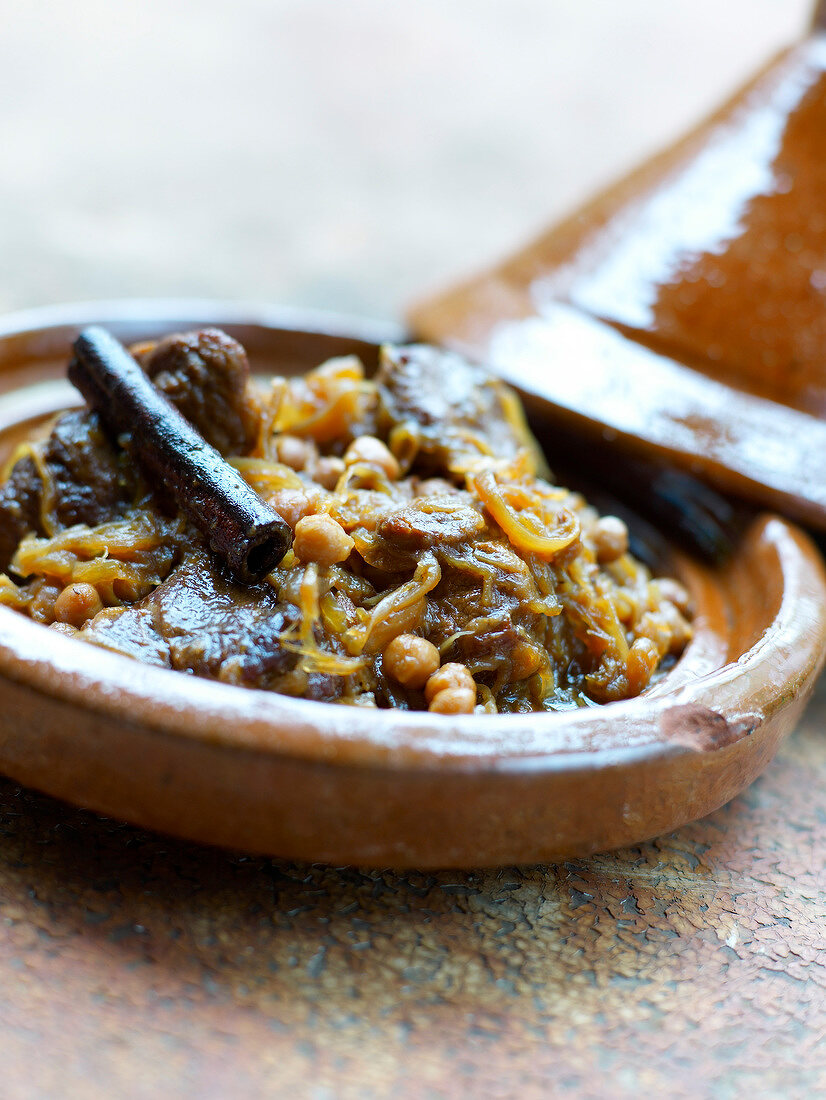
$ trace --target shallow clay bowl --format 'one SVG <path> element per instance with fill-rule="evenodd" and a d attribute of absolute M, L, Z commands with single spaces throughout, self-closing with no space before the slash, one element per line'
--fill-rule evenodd
<path fill-rule="evenodd" d="M 696 609 L 694 640 L 674 670 L 649 693 L 636 700 L 573 712 L 519 716 L 446 716 L 348 708 L 214 683 L 151 667 L 67 638 L 0 607 L 0 770 L 24 784 L 119 818 L 185 837 L 278 856 L 366 865 L 457 867 L 552 860 L 641 841 L 708 813 L 732 798 L 758 775 L 797 720 L 823 659 L 826 634 L 826 583 L 818 554 L 801 532 L 777 517 L 763 516 L 748 530 L 730 568 L 715 572 L 675 553 L 668 564 L 690 588 Z M 125 342 L 212 322 L 225 328 L 247 345 L 256 371 L 302 372 L 329 356 L 353 350 L 374 362 L 377 340 L 397 333 L 277 311 L 199 303 L 146 302 L 37 311 L 0 321 L 0 448 L 4 454 L 44 416 L 78 400 L 60 379 L 74 332 L 86 323 L 105 323 Z"/>

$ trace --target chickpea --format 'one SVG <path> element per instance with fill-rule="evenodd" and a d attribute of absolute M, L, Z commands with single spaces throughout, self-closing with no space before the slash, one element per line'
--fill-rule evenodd
<path fill-rule="evenodd" d="M 346 469 L 344 461 L 340 458 L 333 456 L 319 458 L 315 466 L 313 475 L 315 481 L 328 491 L 333 491 L 339 479 Z"/>
<path fill-rule="evenodd" d="M 79 582 L 70 584 L 64 588 L 54 603 L 54 615 L 58 621 L 78 628 L 102 610 L 103 605 L 96 589 L 88 583 Z"/>
<path fill-rule="evenodd" d="M 331 565 L 346 560 L 354 546 L 354 540 L 345 533 L 339 524 L 327 514 L 316 514 L 303 517 L 296 523 L 292 549 L 297 558 L 304 562 L 315 562 L 321 565 Z"/>
<path fill-rule="evenodd" d="M 617 516 L 606 516 L 599 519 L 595 524 L 591 532 L 598 561 L 607 564 L 616 560 L 628 551 L 628 530 L 626 524 Z"/>
<path fill-rule="evenodd" d="M 448 714 L 473 714 L 476 702 L 476 692 L 467 688 L 454 687 L 440 691 L 429 704 L 429 711 L 433 713 Z"/>
<path fill-rule="evenodd" d="M 281 488 L 267 498 L 271 505 L 294 531 L 299 521 L 312 513 L 317 504 L 317 494 L 312 495 L 300 489 Z"/>
<path fill-rule="evenodd" d="M 373 436 L 365 435 L 359 437 L 350 444 L 344 456 L 344 461 L 347 466 L 363 463 L 379 467 L 386 475 L 390 481 L 398 478 L 400 474 L 400 466 L 396 458 L 382 441 Z"/>
<path fill-rule="evenodd" d="M 664 601 L 660 608 L 660 616 L 670 635 L 668 646 L 668 652 L 676 655 L 680 653 L 692 636 L 692 630 L 680 611 L 672 602 Z"/>
<path fill-rule="evenodd" d="M 476 685 L 472 675 L 465 665 L 458 663 L 447 663 L 432 674 L 425 685 L 425 698 L 429 705 L 439 693 L 447 690 L 460 689 L 473 691 L 475 696 Z"/>
<path fill-rule="evenodd" d="M 439 666 L 440 655 L 437 647 L 427 640 L 412 634 L 400 634 L 388 644 L 383 653 L 383 666 L 386 674 L 404 686 L 416 689 L 422 688 Z"/>
<path fill-rule="evenodd" d="M 275 440 L 274 449 L 277 461 L 298 472 L 304 470 L 312 455 L 312 448 L 307 442 L 296 436 L 285 434 L 280 436 Z"/>

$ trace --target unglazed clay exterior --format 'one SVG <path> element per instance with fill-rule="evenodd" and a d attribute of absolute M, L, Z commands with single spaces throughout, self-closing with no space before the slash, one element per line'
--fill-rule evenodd
<path fill-rule="evenodd" d="M 668 563 L 690 588 L 695 608 L 695 638 L 676 668 L 648 694 L 636 700 L 571 713 L 456 717 L 341 707 L 223 685 L 144 665 L 63 636 L 0 607 L 0 770 L 21 782 L 113 816 L 194 839 L 287 857 L 367 865 L 460 867 L 549 860 L 637 842 L 704 815 L 729 800 L 763 769 L 796 721 L 823 661 L 826 638 L 826 582 L 819 556 L 804 535 L 779 517 L 755 519 L 729 567 L 716 572 L 675 554 Z M 8 319 L 0 325 L 0 439 L 4 455 L 41 418 L 77 399 L 61 379 L 72 335 L 86 323 L 104 323 L 126 342 L 209 322 L 222 326 L 248 346 L 254 369 L 281 373 L 305 370 L 330 356 L 353 350 L 373 364 L 377 341 L 398 333 L 269 311 L 199 304 L 145 302 L 41 311 Z"/>

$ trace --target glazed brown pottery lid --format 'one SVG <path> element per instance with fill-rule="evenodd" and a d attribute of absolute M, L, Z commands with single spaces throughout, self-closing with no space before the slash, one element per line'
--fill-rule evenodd
<path fill-rule="evenodd" d="M 826 530 L 826 33 L 818 32 L 782 54 L 719 111 L 671 149 L 659 155 L 497 268 L 415 308 L 412 328 L 425 340 L 450 345 L 492 366 L 527 395 L 577 428 L 690 468 L 725 489 Z"/>

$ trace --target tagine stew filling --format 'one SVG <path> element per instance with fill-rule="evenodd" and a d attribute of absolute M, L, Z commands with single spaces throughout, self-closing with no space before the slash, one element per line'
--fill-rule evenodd
<path fill-rule="evenodd" d="M 152 381 L 293 529 L 293 546 L 263 582 L 247 586 L 232 579 L 163 490 L 144 482 L 128 452 L 128 439 L 111 440 L 88 407 L 65 413 L 39 438 L 16 448 L 0 492 L 0 601 L 63 634 L 155 665 L 233 684 L 351 705 L 468 713 L 549 711 L 633 697 L 681 652 L 690 638 L 687 593 L 674 579 L 657 579 L 628 552 L 628 530 L 619 518 L 598 515 L 581 496 L 554 485 L 514 394 L 501 383 L 455 356 L 422 346 L 383 348 L 378 374 L 369 380 L 357 357 L 334 359 L 301 377 L 253 380 L 243 347 L 218 329 L 207 329 L 131 349 Z"/>

